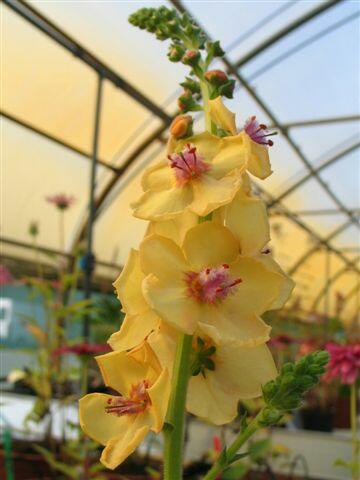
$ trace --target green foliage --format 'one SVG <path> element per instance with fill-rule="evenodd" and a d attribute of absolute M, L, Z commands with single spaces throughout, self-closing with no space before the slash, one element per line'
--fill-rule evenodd
<path fill-rule="evenodd" d="M 222 480 L 239 480 L 245 476 L 250 469 L 250 465 L 246 463 L 241 462 L 237 462 L 225 470 L 221 477 Z"/>
<path fill-rule="evenodd" d="M 261 417 L 260 422 L 264 425 L 269 425 L 277 423 L 284 413 L 300 407 L 304 394 L 318 383 L 321 375 L 325 372 L 326 366 L 329 360 L 329 353 L 326 351 L 318 351 L 307 355 L 295 363 L 285 363 L 281 369 L 279 376 L 276 379 L 269 382 L 263 387 L 263 397 L 266 404 Z"/>

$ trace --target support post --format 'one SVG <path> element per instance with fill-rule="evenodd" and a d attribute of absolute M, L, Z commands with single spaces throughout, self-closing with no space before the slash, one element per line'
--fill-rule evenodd
<path fill-rule="evenodd" d="M 84 279 L 84 299 L 90 299 L 92 291 L 92 278 L 95 262 L 95 258 L 93 252 L 93 230 L 96 210 L 95 199 L 96 176 L 98 149 L 100 125 L 101 107 L 102 97 L 103 77 L 99 73 L 98 80 L 95 113 L 93 139 L 93 144 L 91 170 L 89 192 L 89 213 L 87 227 L 87 239 L 86 252 L 83 265 L 85 274 Z M 89 341 L 90 327 L 90 320 L 88 315 L 85 316 L 83 324 L 83 337 L 85 342 Z"/>

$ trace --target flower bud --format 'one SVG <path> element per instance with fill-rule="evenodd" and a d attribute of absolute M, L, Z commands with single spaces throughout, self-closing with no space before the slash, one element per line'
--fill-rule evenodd
<path fill-rule="evenodd" d="M 168 53 L 168 57 L 170 61 L 175 62 L 179 62 L 182 58 L 185 52 L 185 48 L 182 45 L 178 44 L 171 44 Z"/>
<path fill-rule="evenodd" d="M 260 422 L 262 425 L 267 426 L 272 425 L 278 423 L 282 416 L 282 414 L 276 408 L 266 407 L 263 409 L 262 416 Z"/>
<path fill-rule="evenodd" d="M 214 85 L 219 86 L 227 82 L 228 78 L 225 72 L 221 70 L 217 69 L 213 69 L 215 70 L 210 70 L 205 73 L 205 77 L 208 82 Z"/>
<path fill-rule="evenodd" d="M 39 233 L 39 227 L 37 222 L 33 221 L 32 221 L 29 226 L 29 235 L 33 237 L 37 237 Z"/>
<path fill-rule="evenodd" d="M 193 66 L 197 64 L 200 58 L 200 52 L 196 50 L 187 50 L 183 56 L 182 58 L 182 62 L 186 65 L 188 65 Z"/>
<path fill-rule="evenodd" d="M 192 128 L 193 120 L 191 116 L 189 115 L 178 115 L 173 121 L 170 127 L 170 131 L 171 135 L 178 139 L 181 138 L 189 136 L 192 134 Z"/>

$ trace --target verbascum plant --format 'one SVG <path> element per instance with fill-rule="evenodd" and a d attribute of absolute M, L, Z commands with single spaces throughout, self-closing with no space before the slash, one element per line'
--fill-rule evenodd
<path fill-rule="evenodd" d="M 207 42 L 205 35 L 188 15 L 162 7 L 142 9 L 130 16 L 130 23 L 155 34 L 159 40 L 170 40 L 169 59 L 190 66 L 190 75 L 181 85 L 185 88 L 178 101 L 181 114 L 173 120 L 165 158 L 146 170 L 142 178 L 143 193 L 133 205 L 135 216 L 149 222 L 145 237 L 137 250 L 132 250 L 122 272 L 114 285 L 126 316 L 121 328 L 109 338 L 113 352 L 97 358 L 106 384 L 122 395 L 117 397 L 94 393 L 80 400 L 80 423 L 86 433 L 105 446 L 101 461 L 109 468 L 115 468 L 136 448 L 150 430 L 164 433 L 164 480 L 182 479 L 182 457 L 185 410 L 215 425 L 224 425 L 236 417 L 238 400 L 262 397 L 264 406 L 256 417 L 244 427 L 232 445 L 226 447 L 204 479 L 215 479 L 237 459 L 239 449 L 258 428 L 277 423 L 285 413 L 299 406 L 303 394 L 317 382 L 327 362 L 328 353 L 320 352 L 306 357 L 296 365 L 286 364 L 279 375 L 266 343 L 270 337 L 270 328 L 260 317 L 265 311 L 282 308 L 293 288 L 293 282 L 273 259 L 267 246 L 270 239 L 268 220 L 264 203 L 252 193 L 250 174 L 262 181 L 272 174 L 268 150 L 273 144 L 270 131 L 252 115 L 238 131 L 234 115 L 223 103 L 223 97 L 232 98 L 235 82 L 222 71 L 209 69 L 212 59 L 225 55 L 218 42 Z M 194 134 L 192 112 L 204 113 L 205 131 Z"/>

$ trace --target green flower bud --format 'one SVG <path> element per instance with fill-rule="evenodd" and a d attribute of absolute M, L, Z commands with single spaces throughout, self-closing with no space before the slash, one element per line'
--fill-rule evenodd
<path fill-rule="evenodd" d="M 177 44 L 171 44 L 169 48 L 168 55 L 169 60 L 173 62 L 179 62 L 182 58 L 185 52 L 185 48 L 181 45 L 176 43 Z"/>
<path fill-rule="evenodd" d="M 183 64 L 193 66 L 197 65 L 201 57 L 200 54 L 200 52 L 196 50 L 187 50 L 183 56 L 182 59 L 182 63 L 185 63 Z"/>

